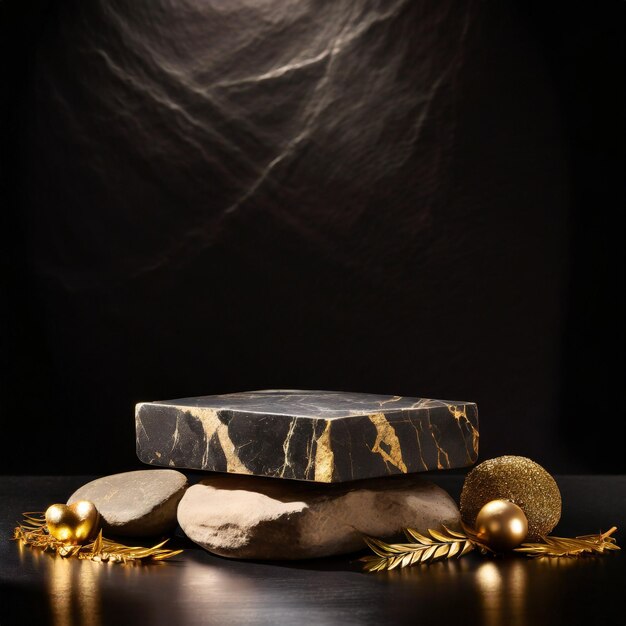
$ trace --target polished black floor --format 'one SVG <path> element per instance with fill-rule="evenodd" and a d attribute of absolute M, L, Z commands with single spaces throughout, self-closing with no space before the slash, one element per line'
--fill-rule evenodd
<path fill-rule="evenodd" d="M 215 557 L 178 536 L 174 542 L 187 549 L 177 562 L 142 566 L 118 566 L 63 559 L 23 548 L 9 539 L 22 511 L 40 510 L 51 503 L 63 500 L 87 478 L 75 477 L 0 477 L 1 526 L 0 531 L 0 624 L 110 625 L 263 624 L 413 624 L 509 626 L 575 624 L 626 625 L 626 562 L 624 553 L 582 559 L 536 560 L 519 557 L 493 559 L 471 554 L 458 560 L 378 574 L 362 574 L 357 555 L 299 562 L 242 562 Z M 623 530 L 626 526 L 626 476 L 557 476 L 564 500 L 563 518 L 557 533 L 563 535 L 587 534 L 618 525 L 617 542 L 625 545 Z M 463 476 L 444 474 L 432 478 L 458 499 Z"/>

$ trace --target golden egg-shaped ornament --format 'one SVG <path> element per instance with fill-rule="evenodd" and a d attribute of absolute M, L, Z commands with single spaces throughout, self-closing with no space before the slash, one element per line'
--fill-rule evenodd
<path fill-rule="evenodd" d="M 477 516 L 475 530 L 478 539 L 489 548 L 496 552 L 504 552 L 509 551 L 517 547 L 526 539 L 528 531 L 528 524 L 526 516 L 520 507 L 507 500 L 500 499 L 488 502 L 480 510 Z"/>
<path fill-rule="evenodd" d="M 495 458 L 483 462 L 470 471 L 465 480 L 460 499 L 460 509 L 463 522 L 474 529 L 478 513 L 484 505 L 493 500 L 503 499 L 512 502 L 520 507 L 527 518 L 528 528 L 527 541 L 534 542 L 549 534 L 559 521 L 561 513 L 561 495 L 555 480 L 543 467 L 528 458 L 508 455 Z"/>
<path fill-rule="evenodd" d="M 100 516 L 98 510 L 92 502 L 83 499 L 69 505 L 61 504 L 53 504 L 45 511 L 45 520 L 49 534 L 64 543 L 83 544 L 95 535 L 98 529 Z"/>

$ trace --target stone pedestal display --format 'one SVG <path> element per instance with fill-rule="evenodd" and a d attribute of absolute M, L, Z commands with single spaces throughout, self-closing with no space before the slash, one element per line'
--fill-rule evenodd
<path fill-rule="evenodd" d="M 136 444 L 139 458 L 146 464 L 326 483 L 333 483 L 431 470 L 464 467 L 474 463 L 478 453 L 478 420 L 476 403 L 329 391 L 265 390 L 260 391 L 142 403 L 136 407 Z"/>
<path fill-rule="evenodd" d="M 364 546 L 363 536 L 390 537 L 409 527 L 423 533 L 446 526 L 458 529 L 460 516 L 455 502 L 441 489 L 414 474 L 420 472 L 470 466 L 478 455 L 478 419 L 476 403 L 330 391 L 267 390 L 142 403 L 136 406 L 136 441 L 138 458 L 151 465 L 208 471 L 207 476 L 189 488 L 178 505 L 177 520 L 189 539 L 221 557 L 284 560 L 326 556 L 358 550 Z"/>

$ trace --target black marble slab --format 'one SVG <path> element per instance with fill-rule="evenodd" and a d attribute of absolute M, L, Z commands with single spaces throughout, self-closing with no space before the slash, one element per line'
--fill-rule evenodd
<path fill-rule="evenodd" d="M 332 391 L 264 390 L 231 394 L 141 403 L 136 406 L 136 443 L 139 460 L 151 465 L 204 470 L 330 483 L 390 475 L 469 466 L 475 462 L 478 454 L 478 416 L 476 403 Z"/>

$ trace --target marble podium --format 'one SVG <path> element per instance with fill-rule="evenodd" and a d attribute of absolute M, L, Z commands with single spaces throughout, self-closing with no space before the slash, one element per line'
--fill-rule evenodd
<path fill-rule="evenodd" d="M 151 465 L 202 470 L 328 483 L 333 483 L 398 474 L 469 466 L 475 462 L 478 452 L 478 416 L 476 403 L 330 391 L 265 390 L 230 394 L 141 403 L 136 406 L 136 443 L 139 460 Z"/>

